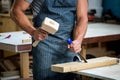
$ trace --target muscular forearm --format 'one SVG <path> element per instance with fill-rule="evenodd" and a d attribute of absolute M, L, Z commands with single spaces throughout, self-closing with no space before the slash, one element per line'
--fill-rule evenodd
<path fill-rule="evenodd" d="M 87 25 L 88 21 L 87 14 L 88 7 L 87 0 L 78 0 L 77 9 L 77 13 L 76 11 L 77 16 L 77 20 L 75 29 L 74 30 L 74 39 L 80 41 L 78 42 L 82 43 L 82 41 L 85 35 L 87 29 Z"/>
<path fill-rule="evenodd" d="M 86 33 L 87 27 L 88 22 L 87 17 L 85 17 L 78 19 L 78 20 L 76 24 L 76 26 L 74 30 L 74 40 L 78 40 L 81 44 L 82 42 L 82 41 Z"/>
<path fill-rule="evenodd" d="M 21 28 L 27 32 L 31 35 L 33 34 L 33 32 L 35 29 L 32 25 L 27 17 L 22 10 L 18 9 L 11 9 L 10 14 L 11 17 L 14 22 L 21 27 Z"/>
<path fill-rule="evenodd" d="M 18 25 L 25 31 L 31 35 L 35 40 L 43 40 L 47 37 L 48 33 L 38 28 L 39 29 L 34 28 L 33 26 L 27 17 L 24 13 L 25 10 L 29 7 L 31 3 L 30 3 L 25 0 L 14 0 L 14 2 L 10 12 L 10 15 L 13 21 Z"/>
<path fill-rule="evenodd" d="M 76 13 L 77 17 L 76 25 L 74 29 L 74 35 L 73 33 L 74 38 L 74 42 L 73 40 L 72 44 L 68 45 L 68 49 L 69 48 L 76 53 L 79 53 L 77 52 L 81 51 L 81 45 L 87 29 L 88 18 L 87 17 L 87 9 L 88 11 L 87 4 L 87 0 L 77 0 L 77 9 Z"/>
<path fill-rule="evenodd" d="M 76 25 L 76 27 L 74 29 L 74 39 L 72 43 L 73 44 L 68 45 L 68 49 L 69 48 L 76 53 L 79 53 L 77 52 L 81 51 L 81 45 L 87 29 L 87 18 L 85 17 L 81 18 L 78 18 Z"/>

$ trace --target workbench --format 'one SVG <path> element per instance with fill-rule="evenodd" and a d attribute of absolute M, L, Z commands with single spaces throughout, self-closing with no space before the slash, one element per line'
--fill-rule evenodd
<path fill-rule="evenodd" d="M 83 75 L 86 76 L 100 79 L 105 80 L 120 80 L 120 61 L 119 59 L 119 63 L 115 65 L 108 66 L 104 67 L 96 68 L 84 70 L 82 70 L 74 72 L 75 73 L 79 75 Z M 85 79 L 88 80 L 90 79 Z"/>
<path fill-rule="evenodd" d="M 30 77 L 29 76 L 29 50 L 30 52 L 32 48 L 31 43 L 31 36 L 25 32 L 23 31 L 15 31 L 17 32 L 12 32 L 0 33 L 0 48 L 1 50 L 5 50 L 17 53 L 19 53 L 20 57 L 20 67 L 21 77 L 26 78 Z"/>
<path fill-rule="evenodd" d="M 11 37 L 8 39 L 0 40 L 0 49 L 2 50 L 6 50 L 18 53 L 20 53 L 20 59 L 21 69 L 20 67 L 21 71 L 21 77 L 25 78 L 29 77 L 29 53 L 27 52 L 31 51 L 32 48 L 31 43 L 32 42 L 28 42 L 22 43 L 22 40 L 29 39 L 31 38 L 30 35 L 29 35 L 23 31 L 19 31 L 15 32 L 1 33 L 0 34 L 1 35 L 7 35 L 11 34 Z M 118 40 L 120 40 L 120 25 L 113 24 L 97 23 L 92 23 L 88 24 L 88 27 L 87 32 L 83 41 L 82 52 L 82 54 L 85 58 L 86 54 L 86 50 L 85 45 L 90 43 L 103 42 Z M 0 37 L 1 39 L 4 37 Z"/>
<path fill-rule="evenodd" d="M 89 23 L 88 26 L 88 28 L 84 39 L 83 42 L 81 54 L 85 57 L 86 57 L 86 46 L 87 44 L 96 43 L 106 42 L 111 41 L 120 40 L 120 25 L 114 24 L 100 23 Z"/>

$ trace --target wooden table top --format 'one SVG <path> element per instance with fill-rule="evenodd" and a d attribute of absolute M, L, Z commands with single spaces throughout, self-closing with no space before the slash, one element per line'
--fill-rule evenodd
<path fill-rule="evenodd" d="M 15 31 L 17 32 L 12 32 L 0 33 L 0 49 L 5 50 L 11 51 L 14 52 L 23 52 L 30 51 L 32 46 L 31 47 L 32 41 L 31 40 L 31 36 L 24 31 Z M 5 38 L 8 37 L 8 36 L 10 35 L 10 37 L 9 38 Z"/>
<path fill-rule="evenodd" d="M 83 41 L 84 44 L 91 43 L 100 42 L 111 41 L 116 40 L 120 40 L 120 25 L 114 24 L 99 23 L 92 23 L 88 24 L 88 27 L 87 32 Z"/>

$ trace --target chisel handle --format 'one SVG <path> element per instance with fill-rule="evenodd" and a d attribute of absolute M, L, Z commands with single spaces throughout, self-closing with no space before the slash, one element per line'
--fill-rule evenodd
<path fill-rule="evenodd" d="M 82 58 L 86 64 L 87 62 L 87 61 L 79 52 L 78 55 L 75 56 L 73 60 L 73 61 L 77 61 L 75 60 L 80 61 L 82 60 L 79 58 Z M 67 41 L 68 44 L 71 44 L 72 42 L 73 41 L 69 38 Z"/>

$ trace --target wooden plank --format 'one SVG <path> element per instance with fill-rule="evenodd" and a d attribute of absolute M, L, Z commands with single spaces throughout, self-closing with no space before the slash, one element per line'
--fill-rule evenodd
<path fill-rule="evenodd" d="M 96 68 L 84 70 L 76 71 L 75 74 L 82 75 L 95 78 L 99 78 L 101 80 L 101 79 L 104 80 L 120 80 L 120 60 L 119 58 L 119 63 L 118 64 L 109 66 Z M 84 80 L 84 79 L 83 78 L 83 80 Z"/>
<path fill-rule="evenodd" d="M 2 77 L 6 77 L 15 76 L 19 76 L 19 73 L 21 72 L 17 71 L 8 71 L 4 72 L 1 72 L 2 76 Z"/>
<path fill-rule="evenodd" d="M 111 65 L 116 64 L 118 63 L 118 59 L 117 58 L 107 57 L 101 57 L 97 58 L 91 59 L 86 60 L 89 62 L 87 63 L 82 62 L 84 61 L 80 62 L 71 62 L 59 64 L 52 65 L 51 68 L 52 71 L 64 73 L 66 72 L 70 72 L 82 70 L 87 69 L 99 67 L 107 66 Z"/>
<path fill-rule="evenodd" d="M 11 60 L 7 59 L 3 61 L 3 62 L 7 69 L 11 71 L 16 69 L 16 67 L 12 62 Z"/>
<path fill-rule="evenodd" d="M 8 71 L 8 70 L 2 62 L 0 62 L 0 68 L 1 68 L 6 71 Z"/>
<path fill-rule="evenodd" d="M 10 77 L 0 77 L 0 80 L 19 80 L 20 76 L 12 76 Z"/>

